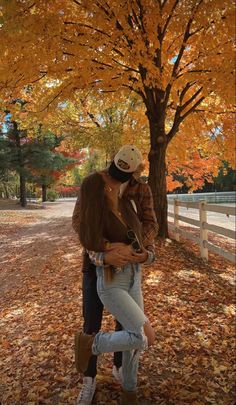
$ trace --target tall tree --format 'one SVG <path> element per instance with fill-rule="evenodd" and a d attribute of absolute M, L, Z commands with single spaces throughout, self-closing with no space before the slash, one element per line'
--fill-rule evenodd
<path fill-rule="evenodd" d="M 167 236 L 166 162 L 167 148 L 184 122 L 190 122 L 191 116 L 198 114 L 198 121 L 208 126 L 210 116 L 212 120 L 231 109 L 233 94 L 233 31 L 234 5 L 231 0 L 122 0 L 79 0 L 55 0 L 47 2 L 23 0 L 13 0 L 2 5 L 2 24 L 0 29 L 3 38 L 1 49 L 5 58 L 1 69 L 2 77 L 0 87 L 4 88 L 4 93 L 11 93 L 13 88 L 29 83 L 35 86 L 46 79 L 48 97 L 42 110 L 51 105 L 73 97 L 77 90 L 89 87 L 99 94 L 122 90 L 133 91 L 141 97 L 145 106 L 150 130 L 150 144 L 149 159 L 150 167 L 149 182 L 152 189 L 161 235 Z M 14 43 L 14 57 L 10 50 Z M 12 68 L 9 76 L 9 63 Z"/>
<path fill-rule="evenodd" d="M 9 141 L 7 138 L 5 133 L 0 132 L 0 198 L 3 197 L 8 198 L 11 196 L 15 195 L 16 183 L 17 183 L 16 176 L 15 177 L 13 170 L 12 172 L 11 157 L 11 151 Z"/>
<path fill-rule="evenodd" d="M 20 130 L 17 122 L 13 120 L 14 121 L 8 122 L 7 128 L 7 132 L 1 133 L 0 138 L 0 156 L 2 156 L 0 166 L 1 172 L 7 174 L 5 173 L 10 170 L 19 173 L 20 191 L 20 203 L 23 208 L 27 205 L 26 190 L 26 181 L 29 174 L 26 166 L 27 152 L 27 132 L 24 130 Z"/>
<path fill-rule="evenodd" d="M 57 136 L 50 132 L 45 132 L 41 130 L 41 125 L 38 125 L 40 129 L 34 137 L 28 137 L 27 130 L 23 130 L 19 128 L 19 124 L 13 120 L 7 122 L 7 131 L 0 135 L 0 164 L 0 179 L 6 179 L 10 170 L 18 173 L 20 186 L 20 203 L 24 208 L 27 204 L 26 183 L 35 183 L 41 186 L 42 190 L 42 200 L 46 202 L 46 195 L 47 187 L 56 182 L 58 178 L 64 174 L 66 170 L 74 166 L 79 163 L 79 159 L 70 156 L 66 156 L 61 152 L 57 150 L 63 140 L 63 136 Z M 6 187 L 4 192 L 8 193 Z"/>

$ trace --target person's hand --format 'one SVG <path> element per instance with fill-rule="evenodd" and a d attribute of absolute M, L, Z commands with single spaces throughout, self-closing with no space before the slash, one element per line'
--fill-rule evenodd
<path fill-rule="evenodd" d="M 133 249 L 132 245 L 124 245 L 124 247 L 122 247 L 118 248 L 119 255 L 120 254 L 125 255 L 131 264 L 132 263 L 142 263 L 146 261 L 148 257 L 148 254 L 146 250 L 144 250 L 141 252 L 137 252 Z"/>
<path fill-rule="evenodd" d="M 105 252 L 104 263 L 107 264 L 114 265 L 112 266 L 118 267 L 123 266 L 129 263 L 141 262 L 139 261 L 144 259 L 142 254 L 137 254 L 133 249 L 131 245 L 129 245 L 122 243 L 111 243 Z"/>
<path fill-rule="evenodd" d="M 117 250 L 119 249 L 128 246 L 124 243 L 122 242 L 115 242 L 111 243 L 107 243 L 105 250 L 107 252 L 113 250 Z"/>
<path fill-rule="evenodd" d="M 117 246 L 117 249 L 120 254 L 125 255 L 128 259 L 129 257 L 129 262 L 134 263 L 141 263 L 145 262 L 148 258 L 148 254 L 147 250 L 143 248 L 142 252 L 136 252 L 133 248 L 131 244 L 129 245 L 123 244 L 123 246 Z"/>
<path fill-rule="evenodd" d="M 138 263 L 144 263 L 148 258 L 148 252 L 145 250 L 144 250 L 140 253 L 134 252 L 133 257 L 133 262 Z"/>
<path fill-rule="evenodd" d="M 107 264 L 112 265 L 116 267 L 120 267 L 125 265 L 131 262 L 132 260 L 132 254 L 131 254 L 127 252 L 121 252 L 117 249 L 113 249 L 106 251 L 104 257 L 104 264 Z"/>
<path fill-rule="evenodd" d="M 104 263 L 107 264 L 114 265 L 112 266 L 118 267 L 123 266 L 129 263 L 142 263 L 146 261 L 148 257 L 148 254 L 146 250 L 144 250 L 140 253 L 135 252 L 132 247 L 132 245 L 128 245 L 123 243 L 112 243 L 108 245 L 110 246 L 106 249 L 104 260 Z"/>
<path fill-rule="evenodd" d="M 132 259 L 133 255 L 135 252 L 132 247 L 131 245 L 124 244 L 124 245 L 117 248 L 117 250 L 120 254 L 125 255 L 131 259 Z"/>

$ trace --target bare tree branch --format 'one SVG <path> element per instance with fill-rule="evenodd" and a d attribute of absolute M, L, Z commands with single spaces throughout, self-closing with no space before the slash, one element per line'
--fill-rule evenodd
<path fill-rule="evenodd" d="M 99 64 L 105 67 L 109 67 L 112 68 L 112 65 L 108 64 L 104 62 L 101 62 L 95 59 L 92 59 L 92 62 Z"/>
<path fill-rule="evenodd" d="M 168 0 L 158 0 L 158 2 L 160 6 L 161 9 L 163 9 Z"/>
<path fill-rule="evenodd" d="M 113 58 L 112 57 L 112 61 L 117 64 L 127 69 L 125 70 L 128 71 L 132 71 L 139 74 L 140 72 L 137 70 L 131 67 L 125 65 L 118 61 Z"/>
<path fill-rule="evenodd" d="M 161 34 L 162 38 L 163 39 L 165 35 L 167 29 L 170 21 L 173 16 L 173 13 L 179 2 L 179 0 L 175 0 L 175 3 L 174 3 L 172 8 L 167 19 L 162 32 Z"/>
<path fill-rule="evenodd" d="M 181 116 L 181 122 L 191 113 L 195 111 L 196 107 L 200 104 L 201 104 L 201 103 L 205 98 L 203 95 L 188 111 Z"/>
<path fill-rule="evenodd" d="M 77 0 L 72 0 L 74 3 L 80 6 L 81 6 L 81 3 Z"/>
<path fill-rule="evenodd" d="M 136 0 L 138 6 L 140 11 L 140 21 L 143 34 L 145 31 L 145 29 L 143 23 L 143 17 L 144 13 L 143 10 L 143 6 L 141 0 Z"/>
<path fill-rule="evenodd" d="M 75 57 L 76 55 L 72 53 L 68 52 L 65 52 L 64 50 L 63 55 L 68 56 L 70 56 Z"/>
<path fill-rule="evenodd" d="M 46 110 L 62 93 L 63 95 L 64 90 L 72 84 L 72 82 L 70 82 L 64 86 L 55 96 L 51 99 L 43 109 L 38 111 L 38 112 L 42 112 Z"/>
<path fill-rule="evenodd" d="M 95 27 L 91 26 L 88 24 L 81 23 L 77 22 L 69 21 L 64 21 L 64 24 L 67 25 L 74 25 L 87 28 L 92 29 L 94 31 L 101 33 L 103 35 L 108 36 L 106 37 L 110 38 L 110 35 L 108 33 L 101 30 Z"/>
<path fill-rule="evenodd" d="M 30 84 L 36 83 L 37 82 L 44 78 L 47 74 L 47 72 L 44 72 L 41 77 L 38 78 L 30 82 Z"/>
<path fill-rule="evenodd" d="M 195 84 L 197 83 L 195 82 L 188 82 L 181 92 L 180 95 L 180 103 L 182 103 L 184 97 L 188 90 Z"/>
<path fill-rule="evenodd" d="M 61 37 L 62 40 L 68 43 L 73 43 L 74 45 L 75 41 L 68 39 L 64 37 Z"/>
<path fill-rule="evenodd" d="M 236 114 L 236 111 L 229 110 L 223 111 L 215 111 L 211 110 L 199 109 L 195 109 L 195 112 L 206 112 L 216 114 L 222 115 L 225 114 Z"/>
<path fill-rule="evenodd" d="M 188 115 L 194 112 L 195 112 L 196 108 L 205 98 L 203 95 L 191 108 L 182 115 L 181 116 L 182 106 L 177 106 L 173 124 L 172 127 L 167 135 L 167 142 L 169 143 L 170 141 L 178 131 L 180 125 Z"/>
<path fill-rule="evenodd" d="M 187 100 L 184 104 L 180 106 L 180 110 L 181 112 L 189 105 L 194 101 L 201 92 L 203 88 L 204 87 L 199 88 L 193 95 L 194 96 L 189 97 L 191 98 Z"/>
<path fill-rule="evenodd" d="M 187 23 L 183 37 L 182 43 L 177 57 L 174 63 L 171 75 L 171 79 L 173 79 L 177 77 L 177 73 L 180 63 L 181 60 L 187 45 L 187 42 L 190 37 L 190 29 L 194 19 L 194 16 L 197 11 L 203 0 L 200 0 L 198 4 L 194 7 L 192 15 L 189 19 Z M 170 81 L 167 86 L 165 91 L 164 104 L 165 108 L 167 106 L 169 99 L 172 86 L 172 82 Z"/>
<path fill-rule="evenodd" d="M 63 92 L 63 90 L 60 90 L 60 92 L 56 94 L 53 98 L 43 109 L 39 110 L 39 112 L 43 112 L 44 111 L 58 98 Z"/>

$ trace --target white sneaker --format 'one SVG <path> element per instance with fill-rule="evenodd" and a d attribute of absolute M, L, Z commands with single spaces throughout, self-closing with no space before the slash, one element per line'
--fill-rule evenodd
<path fill-rule="evenodd" d="M 92 402 L 94 395 L 96 387 L 96 379 L 88 376 L 83 378 L 83 384 L 79 395 L 77 399 L 76 405 L 90 405 Z"/>
<path fill-rule="evenodd" d="M 112 373 L 115 379 L 118 383 L 122 384 L 123 378 L 122 371 L 122 367 L 118 368 L 114 365 L 113 366 Z"/>

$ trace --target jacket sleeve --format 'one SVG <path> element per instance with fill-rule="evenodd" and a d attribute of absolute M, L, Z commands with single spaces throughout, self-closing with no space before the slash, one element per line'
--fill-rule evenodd
<path fill-rule="evenodd" d="M 139 218 L 142 224 L 143 242 L 144 247 L 153 246 L 154 250 L 154 240 L 158 233 L 158 226 L 156 216 L 154 210 L 153 199 L 151 190 L 148 184 L 144 183 L 140 183 L 139 187 L 143 189 L 138 193 L 139 200 L 139 204 L 140 208 Z"/>
<path fill-rule="evenodd" d="M 105 253 L 103 252 L 97 252 L 91 251 L 87 251 L 87 252 L 92 263 L 96 266 L 100 267 L 104 266 L 104 257 Z"/>

